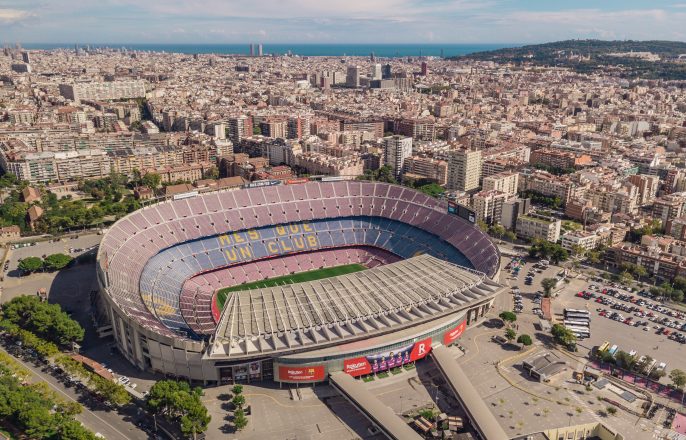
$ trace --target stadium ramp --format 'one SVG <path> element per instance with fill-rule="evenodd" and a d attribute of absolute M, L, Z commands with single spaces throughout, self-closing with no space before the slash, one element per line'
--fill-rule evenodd
<path fill-rule="evenodd" d="M 477 432 L 482 440 L 509 440 L 509 438 L 474 387 L 469 380 L 463 370 L 458 364 L 455 358 L 447 347 L 440 346 L 432 349 L 432 356 L 439 370 L 447 382 L 466 413 L 473 427 Z"/>
<path fill-rule="evenodd" d="M 343 372 L 338 372 L 330 374 L 330 383 L 342 396 L 352 404 L 370 421 L 389 439 L 398 440 L 420 440 L 423 438 L 411 428 L 387 406 L 383 404 L 373 395 L 358 381 L 351 376 Z"/>

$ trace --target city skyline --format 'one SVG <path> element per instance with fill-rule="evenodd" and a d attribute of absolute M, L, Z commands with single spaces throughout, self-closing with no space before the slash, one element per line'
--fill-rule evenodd
<path fill-rule="evenodd" d="M 253 41 L 265 43 L 378 43 L 457 44 L 482 43 L 523 44 L 577 38 L 686 40 L 686 32 L 680 24 L 686 21 L 686 2 L 657 0 L 647 5 L 636 0 L 605 2 L 601 5 L 588 0 L 577 1 L 571 8 L 562 2 L 492 0 L 483 2 L 463 0 L 382 0 L 375 2 L 354 1 L 321 3 L 308 0 L 281 2 L 270 0 L 257 0 L 248 8 L 235 0 L 177 1 L 162 2 L 155 0 L 141 3 L 130 0 L 108 0 L 94 4 L 67 0 L 62 2 L 31 0 L 0 0 L 0 42 L 48 43 L 89 42 L 93 44 L 120 43 L 167 43 L 171 44 L 194 43 L 244 43 Z"/>

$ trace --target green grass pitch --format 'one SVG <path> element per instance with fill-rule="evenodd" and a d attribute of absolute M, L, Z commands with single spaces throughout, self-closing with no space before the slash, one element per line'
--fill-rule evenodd
<path fill-rule="evenodd" d="M 360 264 L 349 264 L 334 267 L 319 269 L 282 276 L 249 283 L 247 283 L 220 289 L 217 293 L 216 299 L 219 310 L 222 310 L 229 293 L 232 292 L 260 288 L 271 287 L 286 284 L 292 284 L 310 281 L 352 273 L 364 270 L 367 268 Z"/>

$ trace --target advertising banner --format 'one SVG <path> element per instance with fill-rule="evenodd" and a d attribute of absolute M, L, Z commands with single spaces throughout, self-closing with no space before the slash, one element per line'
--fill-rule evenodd
<path fill-rule="evenodd" d="M 426 356 L 431 351 L 431 337 L 393 350 L 380 353 L 354 358 L 344 360 L 344 372 L 353 376 L 357 376 L 385 371 L 394 368 L 399 367 L 409 362 L 413 362 Z"/>
<path fill-rule="evenodd" d="M 444 335 L 443 340 L 443 344 L 447 346 L 459 338 L 463 333 L 466 328 L 466 320 L 464 320 L 454 328 L 448 331 Z"/>
<path fill-rule="evenodd" d="M 283 381 L 316 381 L 323 380 L 325 376 L 325 369 L 323 365 L 309 366 L 283 366 L 279 366 L 279 378 Z"/>

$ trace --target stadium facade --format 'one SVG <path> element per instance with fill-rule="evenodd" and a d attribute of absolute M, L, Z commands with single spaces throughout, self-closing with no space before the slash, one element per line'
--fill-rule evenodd
<path fill-rule="evenodd" d="M 468 221 L 448 213 L 447 204 L 410 189 L 390 184 L 354 181 L 338 181 L 257 187 L 200 195 L 192 194 L 138 210 L 115 223 L 105 235 L 98 251 L 97 273 L 101 291 L 100 298 L 120 352 L 138 368 L 208 383 L 255 380 L 301 383 L 323 381 L 331 371 L 344 371 L 354 376 L 384 371 L 425 357 L 433 346 L 454 344 L 465 329 L 488 311 L 502 287 L 494 281 L 498 274 L 500 255 L 489 237 Z M 230 292 L 221 311 L 217 303 L 218 289 L 300 272 L 356 263 L 369 269 L 314 281 Z"/>

